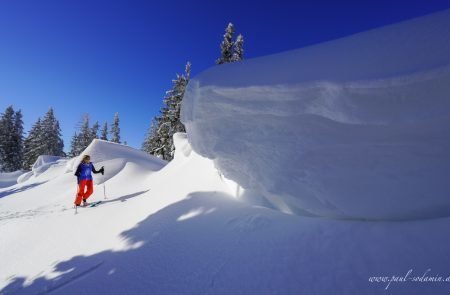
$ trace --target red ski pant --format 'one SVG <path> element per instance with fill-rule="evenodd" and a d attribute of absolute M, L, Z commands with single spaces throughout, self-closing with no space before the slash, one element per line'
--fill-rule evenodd
<path fill-rule="evenodd" d="M 77 196 L 75 202 L 76 205 L 80 205 L 82 200 L 86 200 L 93 192 L 93 181 L 91 180 L 82 180 L 79 182 Z"/>

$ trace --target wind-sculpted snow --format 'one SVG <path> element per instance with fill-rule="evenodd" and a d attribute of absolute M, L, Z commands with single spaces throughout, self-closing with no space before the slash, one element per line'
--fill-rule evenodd
<path fill-rule="evenodd" d="M 430 276 L 437 274 L 447 277 L 450 260 L 447 231 L 450 218 L 405 222 L 373 222 L 334 220 L 326 218 L 312 218 L 285 214 L 259 206 L 253 206 L 235 199 L 212 161 L 200 156 L 191 148 L 185 134 L 175 134 L 174 139 L 176 150 L 174 160 L 157 171 L 146 168 L 160 161 L 150 156 L 137 157 L 141 152 L 123 146 L 101 141 L 95 142 L 89 149 L 94 161 L 104 162 L 116 159 L 128 159 L 124 167 L 106 182 L 106 196 L 101 185 L 96 185 L 89 201 L 103 200 L 97 208 L 79 208 L 77 215 L 71 207 L 74 198 L 76 182 L 72 173 L 64 173 L 66 167 L 57 163 L 37 177 L 12 187 L 0 190 L 0 227 L 0 254 L 2 265 L 0 269 L 0 294 L 170 294 L 330 294 L 330 290 L 341 290 L 344 294 L 444 294 L 449 287 L 447 282 L 422 282 L 371 281 L 371 277 L 390 276 L 402 276 L 412 268 L 411 277 L 419 277 L 430 268 Z M 48 174 L 59 175 L 51 179 Z"/>
<path fill-rule="evenodd" d="M 240 191 L 237 195 L 257 202 L 290 213 L 345 218 L 372 219 L 417 219 L 450 216 L 450 208 L 450 94 L 450 10 L 440 13 L 327 43 L 281 54 L 213 68 L 191 80 L 183 102 L 182 117 L 187 129 L 189 141 L 196 152 L 214 160 L 216 167 L 226 176 L 247 190 L 244 194 Z"/>
<path fill-rule="evenodd" d="M 47 179 L 50 173 L 49 169 L 53 169 L 53 171 L 56 167 L 63 166 L 67 163 L 67 159 L 60 157 L 56 156 L 40 155 L 36 161 L 33 165 L 31 171 L 33 177 L 38 177 L 45 172 L 46 172 Z M 29 179 L 25 175 L 21 176 L 21 177 L 19 182 L 23 182 L 25 179 Z M 50 176 L 52 178 L 53 176 L 54 175 Z"/>
<path fill-rule="evenodd" d="M 84 155 L 89 155 L 97 170 L 104 166 L 106 172 L 104 176 L 96 180 L 96 183 L 99 184 L 118 174 L 123 169 L 127 163 L 135 163 L 150 170 L 158 170 L 164 166 L 166 162 L 155 157 L 151 156 L 144 152 L 130 147 L 106 141 L 95 139 L 85 150 L 81 155 L 70 160 L 67 164 L 67 172 L 74 172 Z"/>
<path fill-rule="evenodd" d="M 224 184 L 211 161 L 192 152 L 184 134 L 176 134 L 175 139 L 177 153 L 173 161 L 169 163 L 135 149 L 122 145 L 104 141 L 96 140 L 82 154 L 89 154 L 96 165 L 105 165 L 105 175 L 94 174 L 94 193 L 87 201 L 103 201 L 97 208 L 79 208 L 76 215 L 73 205 L 77 187 L 76 179 L 71 169 L 67 169 L 71 161 L 78 163 L 78 159 L 68 161 L 62 165 L 59 160 L 37 177 L 32 176 L 25 181 L 10 187 L 0 189 L 0 236 L 3 237 L 0 246 L 0 254 L 2 265 L 0 269 L 0 294 L 26 294 L 49 293 L 61 288 L 63 295 L 75 292 L 89 294 L 124 293 L 123 289 L 104 281 L 97 281 L 89 291 L 80 291 L 79 285 L 68 283 L 74 280 L 81 281 L 102 270 L 96 267 L 102 262 L 89 259 L 70 267 L 71 271 L 61 272 L 54 267 L 57 262 L 85 257 L 98 253 L 111 251 L 115 253 L 124 252 L 140 249 L 144 245 L 144 241 L 136 241 L 120 234 L 137 226 L 139 222 L 168 206 L 188 198 L 192 194 L 211 192 L 213 201 L 215 194 L 224 194 L 229 188 Z M 127 284 L 132 287 L 125 293 L 136 294 L 143 293 L 136 290 L 137 280 L 147 284 L 148 280 L 133 275 L 128 277 Z M 140 268 L 132 262 L 146 279 L 150 277 L 154 271 Z M 154 265 L 145 255 L 140 258 L 141 266 Z M 176 245 L 186 244 L 176 235 L 168 237 Z M 213 213 L 212 207 L 200 212 L 201 216 Z M 94 285 L 105 287 L 109 292 L 97 290 Z M 158 232 L 147 231 L 149 237 L 157 236 Z M 188 269 L 195 271 L 190 264 L 183 264 Z M 192 210 L 184 204 L 186 210 L 180 216 Z M 24 284 L 12 283 L 24 278 Z M 163 246 L 162 250 L 170 252 L 170 247 Z M 69 277 L 62 280 L 63 275 L 69 273 Z M 50 280 L 40 286 L 41 280 Z M 32 283 L 32 290 L 26 288 Z M 229 196 L 230 202 L 236 202 Z M 190 215 L 190 220 L 197 216 Z"/>

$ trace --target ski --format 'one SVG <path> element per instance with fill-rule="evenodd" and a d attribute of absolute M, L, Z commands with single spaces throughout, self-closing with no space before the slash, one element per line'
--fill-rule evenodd
<path fill-rule="evenodd" d="M 103 201 L 97 201 L 95 202 L 94 202 L 88 205 L 88 207 L 95 207 L 101 203 Z"/>

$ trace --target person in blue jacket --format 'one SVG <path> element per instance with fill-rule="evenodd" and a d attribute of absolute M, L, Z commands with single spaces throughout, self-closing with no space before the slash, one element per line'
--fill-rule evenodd
<path fill-rule="evenodd" d="M 96 170 L 92 162 L 90 162 L 90 155 L 85 155 L 82 160 L 78 166 L 74 176 L 77 176 L 78 184 L 78 190 L 77 195 L 75 201 L 75 206 L 80 206 L 83 199 L 83 205 L 86 206 L 88 197 L 93 193 L 93 183 L 92 172 L 96 174 L 100 173 L 104 174 L 104 166 L 100 170 Z"/>

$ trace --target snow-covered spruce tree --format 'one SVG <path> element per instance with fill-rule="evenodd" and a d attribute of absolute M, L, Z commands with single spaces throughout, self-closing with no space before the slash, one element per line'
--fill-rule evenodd
<path fill-rule="evenodd" d="M 80 153 L 87 148 L 92 141 L 92 130 L 90 127 L 90 121 L 88 113 L 83 115 L 82 123 L 79 134 L 78 135 L 78 144 L 77 149 Z"/>
<path fill-rule="evenodd" d="M 120 128 L 119 124 L 120 120 L 119 117 L 119 113 L 116 112 L 114 118 L 113 123 L 111 129 L 111 141 L 117 143 L 121 143 L 120 138 Z"/>
<path fill-rule="evenodd" d="M 104 140 L 108 140 L 108 127 L 107 122 L 104 122 L 101 132 L 101 136 L 100 139 Z"/>
<path fill-rule="evenodd" d="M 40 155 L 44 154 L 43 149 L 43 137 L 41 117 L 36 122 L 32 127 L 24 141 L 24 148 L 23 169 L 27 170 L 31 169 L 32 166 Z"/>
<path fill-rule="evenodd" d="M 98 121 L 96 121 L 92 127 L 91 130 L 91 136 L 92 140 L 98 138 L 98 131 L 100 126 Z"/>
<path fill-rule="evenodd" d="M 13 136 L 15 144 L 16 148 L 17 146 L 17 151 L 14 156 L 15 168 L 15 170 L 20 170 L 22 167 L 24 152 L 24 132 L 22 116 L 21 110 L 15 112 L 14 121 L 14 132 Z"/>
<path fill-rule="evenodd" d="M 0 121 L 0 170 L 3 172 L 10 172 L 20 170 L 22 165 L 23 141 L 23 126 L 21 111 L 15 112 L 12 106 L 9 106 L 1 116 Z"/>
<path fill-rule="evenodd" d="M 70 157 L 74 157 L 80 155 L 89 145 L 92 142 L 93 138 L 93 130 L 89 125 L 89 115 L 84 113 L 81 123 L 78 128 L 79 132 L 75 132 L 71 140 L 71 146 L 69 154 Z"/>
<path fill-rule="evenodd" d="M 81 154 L 82 150 L 80 148 L 80 138 L 79 133 L 78 135 L 76 131 L 72 137 L 70 146 L 69 157 L 75 157 Z"/>
<path fill-rule="evenodd" d="M 63 140 L 61 136 L 61 129 L 58 121 L 55 116 L 52 108 L 50 108 L 42 120 L 38 118 L 37 122 L 33 125 L 24 142 L 24 158 L 21 166 L 25 169 L 30 169 L 31 167 L 40 155 L 65 156 Z"/>
<path fill-rule="evenodd" d="M 42 150 L 43 154 L 47 155 L 58 156 L 65 156 L 64 150 L 64 144 L 63 140 L 61 136 L 61 131 L 59 123 L 54 114 L 53 108 L 50 108 L 43 118 L 41 122 L 42 134 Z"/>
<path fill-rule="evenodd" d="M 14 131 L 14 110 L 12 106 L 8 106 L 0 118 L 0 166 L 1 172 L 10 172 L 14 171 L 13 169 L 12 156 L 14 152 L 15 147 L 13 141 L 12 136 L 11 136 Z"/>
<path fill-rule="evenodd" d="M 185 72 L 182 76 L 177 74 L 177 78 L 171 82 L 174 84 L 172 89 L 166 92 L 166 95 L 163 101 L 164 105 L 159 114 L 152 122 L 153 127 L 151 127 L 143 145 L 143 149 L 149 153 L 169 161 L 173 159 L 175 148 L 173 142 L 173 135 L 177 132 L 185 132 L 185 128 L 180 119 L 181 103 L 190 78 L 191 65 L 188 61 L 185 68 Z"/>
<path fill-rule="evenodd" d="M 100 126 L 97 120 L 90 128 L 90 121 L 89 114 L 84 114 L 82 120 L 81 125 L 78 126 L 78 132 L 75 132 L 71 140 L 71 146 L 69 154 L 70 157 L 74 157 L 80 155 L 91 143 L 94 139 L 99 138 L 98 133 Z M 105 123 L 101 131 L 101 139 L 107 140 L 107 136 L 108 130 L 107 123 Z"/>
<path fill-rule="evenodd" d="M 150 154 L 154 154 L 153 153 L 157 147 L 157 119 L 153 117 L 150 127 L 147 132 L 146 136 L 141 148 L 144 151 Z"/>
<path fill-rule="evenodd" d="M 220 64 L 227 63 L 232 61 L 233 51 L 233 41 L 234 27 L 232 23 L 230 22 L 227 27 L 225 31 L 224 38 L 220 46 L 221 48 L 221 56 L 218 60 L 217 58 L 216 64 Z"/>
<path fill-rule="evenodd" d="M 238 61 L 243 60 L 244 56 L 244 51 L 243 47 L 244 43 L 244 39 L 242 35 L 240 33 L 237 37 L 233 47 L 233 53 L 231 61 L 235 62 Z"/>
<path fill-rule="evenodd" d="M 169 139 L 170 121 L 168 118 L 168 107 L 164 106 L 160 111 L 160 115 L 156 118 L 157 126 L 155 141 L 155 148 L 150 153 L 162 159 L 170 161 L 170 152 L 171 148 Z"/>
<path fill-rule="evenodd" d="M 243 59 L 244 55 L 244 50 L 243 46 L 244 44 L 244 38 L 240 33 L 237 37 L 235 41 L 233 39 L 233 35 L 235 31 L 232 23 L 229 23 L 225 31 L 224 38 L 220 46 L 221 48 L 221 57 L 216 60 L 216 64 L 222 64 L 226 63 L 239 61 Z"/>

